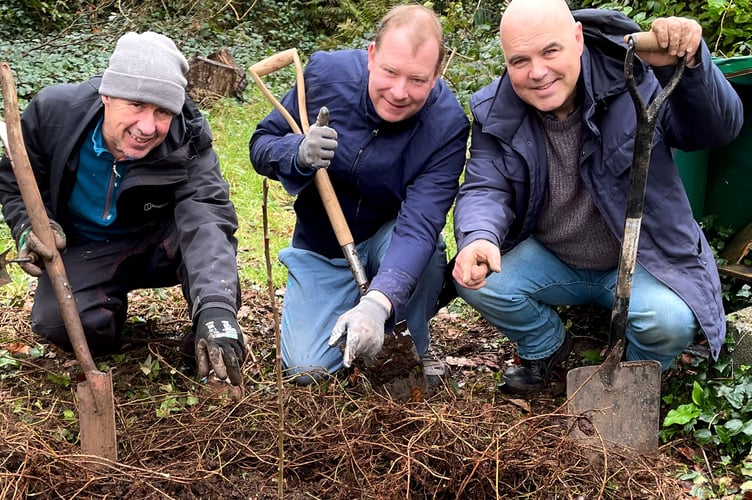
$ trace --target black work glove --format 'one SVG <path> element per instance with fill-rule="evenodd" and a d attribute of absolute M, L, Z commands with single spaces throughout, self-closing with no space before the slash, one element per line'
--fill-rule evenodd
<path fill-rule="evenodd" d="M 41 276 L 44 270 L 44 260 L 53 258 L 53 251 L 46 246 L 36 235 L 29 225 L 20 235 L 17 242 L 17 259 L 30 259 L 25 262 L 19 262 L 20 267 L 28 274 L 35 277 Z M 58 251 L 63 251 L 66 247 L 66 236 L 61 226 L 50 218 L 50 223 L 55 239 L 55 245 Z"/>
<path fill-rule="evenodd" d="M 224 308 L 209 308 L 200 312 L 196 324 L 196 341 L 195 350 L 198 373 L 200 377 L 207 377 L 211 368 L 219 379 L 229 379 L 232 384 L 239 386 L 242 382 L 241 366 L 245 359 L 246 349 L 242 333 L 234 314 Z"/>

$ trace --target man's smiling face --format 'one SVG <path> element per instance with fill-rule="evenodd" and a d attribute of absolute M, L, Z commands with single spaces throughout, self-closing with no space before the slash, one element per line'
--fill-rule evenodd
<path fill-rule="evenodd" d="M 575 108 L 575 93 L 580 71 L 580 58 L 584 48 L 584 42 L 581 24 L 574 22 L 568 10 L 551 8 L 546 12 L 529 12 L 524 6 L 506 14 L 502 21 L 501 30 L 501 40 L 506 62 L 506 70 L 516 94 L 524 101 L 540 111 L 554 113 L 562 120 Z"/>
<path fill-rule="evenodd" d="M 170 111 L 152 104 L 124 99 L 102 96 L 102 100 L 105 110 L 102 131 L 105 145 L 116 159 L 139 159 L 144 157 L 152 150 L 163 142 L 169 130 L 173 115 Z"/>
<path fill-rule="evenodd" d="M 389 122 L 397 122 L 407 119 L 419 112 L 425 103 L 438 78 L 439 45 L 437 41 L 431 38 L 416 46 L 408 28 L 397 27 L 390 30 L 385 34 L 378 47 L 373 42 L 368 49 L 368 68 L 370 72 L 368 86 L 369 95 L 376 111 L 380 118 Z"/>

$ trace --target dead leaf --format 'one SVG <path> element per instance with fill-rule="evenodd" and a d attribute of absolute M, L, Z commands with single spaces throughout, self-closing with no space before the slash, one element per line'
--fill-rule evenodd
<path fill-rule="evenodd" d="M 512 404 L 513 404 L 521 409 L 527 413 L 529 414 L 533 413 L 529 402 L 525 400 L 513 398 L 512 398 L 505 400 L 507 401 Z"/>
<path fill-rule="evenodd" d="M 30 346 L 17 342 L 13 342 L 7 345 L 7 350 L 12 354 L 19 354 L 28 355 L 30 350 Z"/>
<path fill-rule="evenodd" d="M 411 394 L 409 400 L 411 402 L 420 402 L 424 400 L 424 396 L 423 392 L 420 388 L 416 387 L 411 390 Z"/>
<path fill-rule="evenodd" d="M 592 422 L 589 418 L 585 417 L 578 417 L 576 422 L 578 428 L 583 434 L 587 436 L 591 436 L 595 435 L 595 428 Z"/>
<path fill-rule="evenodd" d="M 690 461 L 694 463 L 694 458 L 696 455 L 696 450 L 692 448 L 688 447 L 679 447 L 678 450 L 683 457 Z"/>
<path fill-rule="evenodd" d="M 446 356 L 445 361 L 448 365 L 458 367 L 473 367 L 477 366 L 475 362 L 468 358 L 464 357 L 460 357 Z"/>
<path fill-rule="evenodd" d="M 481 353 L 472 357 L 458 357 L 448 356 L 444 359 L 448 365 L 456 367 L 464 367 L 475 368 L 482 365 L 495 370 L 499 370 L 498 355 L 494 353 Z"/>
<path fill-rule="evenodd" d="M 242 305 L 238 311 L 237 316 L 238 319 L 248 319 L 252 317 L 251 312 L 251 308 L 247 305 Z"/>

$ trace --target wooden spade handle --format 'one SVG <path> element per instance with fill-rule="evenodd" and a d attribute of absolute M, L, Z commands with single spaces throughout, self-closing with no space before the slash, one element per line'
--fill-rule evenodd
<path fill-rule="evenodd" d="M 55 237 L 28 158 L 22 133 L 16 88 L 10 67 L 5 61 L 0 66 L 0 77 L 4 102 L 4 109 L 8 138 L 8 152 L 21 195 L 35 235 L 53 252 L 52 259 L 45 259 L 45 268 L 51 281 L 65 326 L 77 359 L 82 369 L 86 374 L 99 373 L 93 360 L 85 337 L 76 305 L 61 258 L 55 244 Z"/>
<path fill-rule="evenodd" d="M 649 52 L 663 52 L 667 49 L 660 47 L 657 38 L 651 30 L 646 32 L 640 32 L 629 34 L 625 36 L 625 43 L 631 38 L 634 42 L 636 51 Z"/>
<path fill-rule="evenodd" d="M 296 48 L 291 48 L 273 55 L 251 66 L 249 70 L 254 79 L 267 98 L 272 102 L 275 107 L 284 117 L 295 133 L 306 133 L 309 127 L 309 123 L 306 110 L 305 93 L 305 88 L 302 64 Z M 262 82 L 261 77 L 265 76 L 294 63 L 298 90 L 297 98 L 302 130 L 298 127 L 296 122 Z"/>
<path fill-rule="evenodd" d="M 292 48 L 273 55 L 251 66 L 249 71 L 262 92 L 282 115 L 295 134 L 306 133 L 309 128 L 305 95 L 305 86 L 303 70 L 297 49 Z M 321 198 L 334 232 L 354 276 L 361 296 L 367 291 L 367 282 L 365 270 L 354 246 L 354 240 L 326 169 L 318 168 L 315 174 L 314 181 Z M 260 78 L 294 63 L 296 72 L 297 97 L 301 126 L 297 125 L 296 121 L 280 102 L 269 90 Z"/>

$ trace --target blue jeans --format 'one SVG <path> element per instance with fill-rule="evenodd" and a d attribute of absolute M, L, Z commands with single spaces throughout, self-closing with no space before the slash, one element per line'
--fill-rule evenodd
<path fill-rule="evenodd" d="M 563 343 L 565 334 L 564 326 L 555 310 L 555 306 L 596 303 L 608 308 L 613 308 L 617 270 L 601 271 L 580 270 L 569 267 L 533 238 L 529 238 L 503 256 L 501 272 L 488 275 L 486 287 L 473 291 L 456 285 L 458 293 L 465 301 L 480 312 L 486 320 L 517 344 L 518 355 L 523 359 L 536 360 L 551 356 Z M 627 360 L 655 360 L 660 362 L 663 370 L 667 370 L 676 356 L 691 343 L 700 328 L 691 310 L 679 296 L 637 264 L 635 269 L 628 313 L 627 340 Z"/>
<path fill-rule="evenodd" d="M 330 347 L 327 343 L 332 329 L 339 316 L 357 304 L 360 298 L 352 273 L 345 258 L 328 259 L 312 251 L 289 247 L 280 251 L 279 258 L 289 271 L 281 321 L 281 338 L 282 358 L 287 374 L 298 376 L 295 381 L 299 383 L 310 383 L 313 379 L 333 373 L 343 367 L 343 357 L 338 346 Z M 445 243 L 440 237 L 436 248 L 407 304 L 405 319 L 419 355 L 423 355 L 429 348 L 429 320 L 434 316 L 446 265 Z M 394 221 L 382 227 L 373 237 L 355 246 L 369 278 L 375 275 L 390 243 L 394 227 Z"/>

